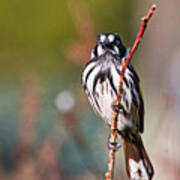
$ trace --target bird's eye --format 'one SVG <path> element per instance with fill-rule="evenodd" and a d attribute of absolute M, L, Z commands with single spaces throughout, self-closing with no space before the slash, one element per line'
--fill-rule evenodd
<path fill-rule="evenodd" d="M 120 40 L 117 39 L 116 41 L 116 45 L 120 45 L 121 44 Z"/>

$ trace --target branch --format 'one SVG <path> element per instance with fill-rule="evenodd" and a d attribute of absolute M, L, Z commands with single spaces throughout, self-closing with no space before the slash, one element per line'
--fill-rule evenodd
<path fill-rule="evenodd" d="M 121 99 L 122 93 L 122 87 L 124 75 L 126 69 L 132 57 L 140 42 L 143 36 L 145 30 L 147 26 L 147 24 L 152 16 L 156 8 L 156 5 L 152 5 L 151 9 L 148 12 L 146 16 L 142 18 L 142 22 L 140 30 L 134 43 L 127 58 L 122 60 L 122 69 L 120 75 L 119 90 L 117 96 L 116 103 L 114 104 L 119 105 Z M 105 175 L 106 179 L 107 180 L 113 180 L 114 171 L 115 159 L 115 152 L 117 151 L 111 150 L 109 152 L 108 169 L 108 170 Z M 112 123 L 111 121 L 110 138 L 110 142 L 116 142 L 117 134 L 117 119 L 118 113 L 114 111 L 113 114 Z"/>

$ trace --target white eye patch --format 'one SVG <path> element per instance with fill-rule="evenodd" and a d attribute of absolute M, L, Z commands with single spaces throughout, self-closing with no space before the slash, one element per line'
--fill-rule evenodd
<path fill-rule="evenodd" d="M 105 41 L 106 37 L 105 35 L 101 35 L 100 37 L 100 41 L 103 42 Z"/>
<path fill-rule="evenodd" d="M 114 35 L 110 34 L 108 37 L 109 42 L 113 42 L 115 38 Z"/>

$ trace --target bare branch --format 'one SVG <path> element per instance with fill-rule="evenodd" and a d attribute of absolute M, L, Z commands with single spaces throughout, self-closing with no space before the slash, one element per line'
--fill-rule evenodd
<path fill-rule="evenodd" d="M 145 30 L 147 26 L 147 24 L 152 16 L 156 8 L 156 5 L 152 5 L 151 9 L 148 12 L 146 16 L 142 18 L 142 22 L 140 30 L 134 43 L 127 58 L 122 60 L 122 68 L 120 76 L 119 89 L 117 96 L 116 103 L 114 104 L 119 105 L 121 98 L 122 94 L 123 96 L 121 89 L 122 91 L 122 86 L 123 82 L 124 74 L 129 62 L 131 62 L 130 61 L 142 38 Z M 114 173 L 115 157 L 115 152 L 117 151 L 110 150 L 109 152 L 108 169 L 108 170 L 105 175 L 106 179 L 107 180 L 113 180 Z M 110 142 L 116 142 L 117 134 L 117 119 L 118 113 L 114 111 L 113 114 L 112 123 L 111 121 L 110 138 Z"/>

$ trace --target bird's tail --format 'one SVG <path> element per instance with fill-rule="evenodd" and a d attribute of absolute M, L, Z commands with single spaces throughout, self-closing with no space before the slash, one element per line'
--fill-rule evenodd
<path fill-rule="evenodd" d="M 153 167 L 147 154 L 145 149 L 141 138 L 140 135 L 136 134 L 138 135 L 134 135 L 128 138 L 123 138 L 124 149 L 126 164 L 126 170 L 128 175 L 130 179 L 137 180 L 151 180 L 153 176 L 154 172 Z"/>

